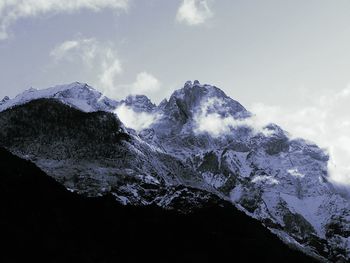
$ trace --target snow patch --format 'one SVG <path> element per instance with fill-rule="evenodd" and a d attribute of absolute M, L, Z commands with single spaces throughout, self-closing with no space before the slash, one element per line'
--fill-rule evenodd
<path fill-rule="evenodd" d="M 322 225 L 323 221 L 328 218 L 320 212 L 320 208 L 322 204 L 325 200 L 325 196 L 320 196 L 308 197 L 301 199 L 295 196 L 287 194 L 281 193 L 280 195 L 283 199 L 283 200 L 287 202 L 288 206 L 294 210 L 297 213 L 303 216 L 308 222 L 312 224 L 315 229 L 318 233 L 318 234 L 322 235 Z"/>
<path fill-rule="evenodd" d="M 253 183 L 259 183 L 261 182 L 266 183 L 270 185 L 274 185 L 279 184 L 279 181 L 274 178 L 271 176 L 261 175 L 263 176 L 255 176 L 252 180 Z"/>
<path fill-rule="evenodd" d="M 288 169 L 287 172 L 291 175 L 297 178 L 304 178 L 305 175 L 299 172 L 297 168 L 293 168 L 295 169 Z"/>

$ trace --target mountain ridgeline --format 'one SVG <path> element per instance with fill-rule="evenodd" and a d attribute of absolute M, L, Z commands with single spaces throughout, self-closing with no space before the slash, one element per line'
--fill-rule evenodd
<path fill-rule="evenodd" d="M 75 253 L 77 258 L 86 262 L 83 254 L 93 262 L 111 262 L 119 252 L 121 262 L 135 262 L 137 255 L 126 253 L 126 246 L 136 241 L 135 251 L 142 251 L 142 255 L 149 255 L 153 251 L 159 256 L 155 262 L 222 262 L 226 256 L 237 262 L 260 258 L 262 262 L 279 262 L 284 254 L 302 261 L 346 262 L 350 260 L 350 203 L 336 192 L 328 177 L 327 165 L 328 155 L 314 144 L 301 139 L 291 139 L 283 129 L 273 123 L 257 129 L 251 122 L 252 114 L 239 103 L 229 97 L 217 87 L 190 81 L 158 105 L 153 104 L 146 96 L 129 96 L 125 100 L 115 101 L 106 97 L 86 84 L 76 83 L 58 86 L 44 90 L 29 90 L 12 99 L 3 100 L 0 105 L 0 145 L 19 157 L 10 156 L 17 161 L 32 167 L 49 186 L 59 190 L 64 198 L 49 197 L 54 207 L 49 209 L 47 204 L 33 202 L 40 216 L 52 216 L 52 208 L 60 211 L 64 226 L 47 225 L 55 234 L 44 236 L 57 243 L 65 258 Z M 123 124 L 123 117 L 115 114 L 122 105 L 137 114 L 145 114 L 157 116 L 149 126 L 141 130 L 135 130 Z M 73 243 L 69 250 L 63 242 L 67 224 L 67 229 L 77 228 L 73 242 L 83 241 L 78 248 Z M 30 175 L 25 183 L 30 183 L 31 195 L 36 192 L 48 195 L 35 186 L 35 175 Z M 11 176 L 19 189 L 23 190 L 21 172 L 12 171 Z M 218 134 L 211 125 L 212 121 L 224 126 Z M 101 233 L 96 234 L 99 225 L 103 225 L 104 220 L 109 221 Z M 117 243 L 113 246 L 105 243 L 114 237 Z M 33 162 L 42 171 L 17 157 Z M 16 193 L 21 203 L 27 206 L 20 193 Z M 76 208 L 73 218 L 67 216 Z M 52 251 L 52 247 L 45 246 L 45 251 Z M 4 202 L 11 199 L 8 195 L 3 198 Z M 81 222 L 81 226 L 76 227 L 77 221 Z M 31 231 L 23 227 L 21 231 Z M 59 262 L 63 260 L 55 254 Z"/>

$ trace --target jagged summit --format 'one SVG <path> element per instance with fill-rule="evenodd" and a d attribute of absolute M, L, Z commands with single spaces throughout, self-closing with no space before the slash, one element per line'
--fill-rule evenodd
<path fill-rule="evenodd" d="M 193 82 L 189 80 L 190 81 L 186 81 L 183 87 L 177 90 L 172 94 L 176 96 L 181 96 L 185 94 L 194 93 L 198 95 L 203 94 L 201 95 L 208 94 L 209 94 L 221 97 L 227 97 L 227 96 L 222 90 L 215 86 L 208 84 L 201 84 L 197 79 Z"/>
<path fill-rule="evenodd" d="M 147 96 L 143 95 L 130 95 L 126 97 L 126 99 L 121 101 L 120 103 L 130 107 L 135 111 L 138 112 L 149 112 L 153 111 L 156 107 L 157 106 L 153 103 L 151 101 Z"/>
<path fill-rule="evenodd" d="M 196 125 L 196 116 L 201 115 L 205 116 L 208 114 L 215 113 L 222 117 L 231 117 L 237 119 L 245 118 L 252 115 L 238 102 L 232 99 L 228 96 L 220 89 L 218 87 L 207 84 L 202 84 L 197 80 L 193 81 L 187 81 L 181 89 L 175 90 L 168 100 L 163 100 L 157 108 L 157 111 L 161 117 L 154 125 L 153 129 L 157 130 L 160 136 L 162 133 L 166 134 L 193 133 L 193 129 Z"/>
<path fill-rule="evenodd" d="M 220 110 L 220 115 L 230 115 L 238 117 L 243 117 L 249 115 L 246 109 L 238 102 L 232 99 L 225 94 L 222 90 L 215 86 L 207 84 L 202 84 L 197 80 L 193 81 L 195 82 L 187 81 L 184 85 L 184 87 L 175 91 L 171 96 L 167 106 L 171 108 L 175 106 L 181 108 L 182 112 L 188 116 L 192 116 L 194 112 L 202 109 L 204 103 L 208 103 L 212 106 L 216 108 L 216 110 Z"/>

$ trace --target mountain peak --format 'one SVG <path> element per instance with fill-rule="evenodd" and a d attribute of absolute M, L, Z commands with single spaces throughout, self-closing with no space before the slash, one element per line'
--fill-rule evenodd
<path fill-rule="evenodd" d="M 240 103 L 234 100 L 229 97 L 220 89 L 218 87 L 207 84 L 202 84 L 196 79 L 192 84 L 191 80 L 186 82 L 183 88 L 176 90 L 171 96 L 168 103 L 168 107 L 180 107 L 182 112 L 189 116 L 199 110 L 204 104 L 210 100 L 216 100 L 227 113 L 226 115 L 230 115 L 234 116 L 238 113 L 243 113 L 247 111 Z"/>
<path fill-rule="evenodd" d="M 192 87 L 200 85 L 200 82 L 198 80 L 194 80 L 193 84 L 191 80 L 189 80 L 185 82 L 184 87 Z"/>
<path fill-rule="evenodd" d="M 202 84 L 197 80 L 193 81 L 187 81 L 184 85 L 184 87 L 173 92 L 168 101 L 163 101 L 157 108 L 162 118 L 157 121 L 154 125 L 155 129 L 160 133 L 169 134 L 173 133 L 177 134 L 182 132 L 186 133 L 192 131 L 195 126 L 197 121 L 197 117 L 201 114 L 215 113 L 222 117 L 244 118 L 250 116 L 250 113 L 238 102 L 229 97 L 220 89 L 215 86 L 206 84 Z"/>
<path fill-rule="evenodd" d="M 186 96 L 194 97 L 194 96 L 199 98 L 197 99 L 201 99 L 204 97 L 213 97 L 226 98 L 230 98 L 221 89 L 215 86 L 207 84 L 201 84 L 198 80 L 194 80 L 194 82 L 190 81 L 186 81 L 183 87 L 184 88 L 179 89 L 174 92 L 172 96 L 178 97 L 179 98 L 188 97 Z"/>
<path fill-rule="evenodd" d="M 139 112 L 149 112 L 153 111 L 156 106 L 156 105 L 151 102 L 151 101 L 147 96 L 143 95 L 129 95 L 125 99 L 121 101 L 121 104 L 125 104 L 127 106 L 131 107 L 134 111 Z"/>
<path fill-rule="evenodd" d="M 61 102 L 86 112 L 89 112 L 103 110 L 112 110 L 115 106 L 118 103 L 105 97 L 104 97 L 102 93 L 96 90 L 87 84 L 78 82 L 73 82 L 73 83 L 61 85 L 54 86 L 46 89 L 37 89 L 31 88 L 16 96 L 15 98 L 7 100 L 0 105 L 0 112 L 18 105 L 24 104 L 30 101 L 39 99 L 44 98 L 53 98 L 61 101 Z"/>

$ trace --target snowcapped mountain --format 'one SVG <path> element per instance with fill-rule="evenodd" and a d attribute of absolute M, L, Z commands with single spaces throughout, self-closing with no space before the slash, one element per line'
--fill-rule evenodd
<path fill-rule="evenodd" d="M 328 155 L 314 144 L 301 139 L 291 139 L 283 129 L 274 124 L 262 125 L 256 122 L 253 115 L 238 102 L 229 97 L 217 87 L 197 82 L 185 82 L 184 87 L 174 92 L 168 99 L 155 106 L 146 96 L 130 96 L 120 102 L 109 99 L 85 84 L 75 83 L 55 87 L 45 90 L 29 90 L 12 99 L 3 100 L 0 104 L 0 144 L 20 156 L 30 160 L 70 190 L 91 196 L 99 196 L 110 192 L 120 203 L 139 205 L 154 204 L 172 210 L 171 200 L 182 195 L 191 200 L 196 207 L 206 195 L 193 193 L 192 189 L 199 189 L 229 201 L 248 215 L 258 220 L 286 243 L 322 261 L 345 262 L 350 261 L 350 203 L 334 189 L 327 172 Z M 153 114 L 158 116 L 149 126 L 138 131 L 126 129 L 115 113 L 120 104 L 130 108 L 136 114 Z"/>
<path fill-rule="evenodd" d="M 14 98 L 10 100 L 7 96 L 0 104 L 0 111 L 3 111 L 7 109 L 15 106 L 24 104 L 33 100 L 44 98 L 53 98 L 57 99 L 66 104 L 76 108 L 85 112 L 104 111 L 109 111 L 113 110 L 117 106 L 117 102 L 113 100 L 107 98 L 101 93 L 97 91 L 88 85 L 83 83 L 76 82 L 66 85 L 60 85 L 46 89 L 38 90 L 31 88 L 18 95 Z"/>

